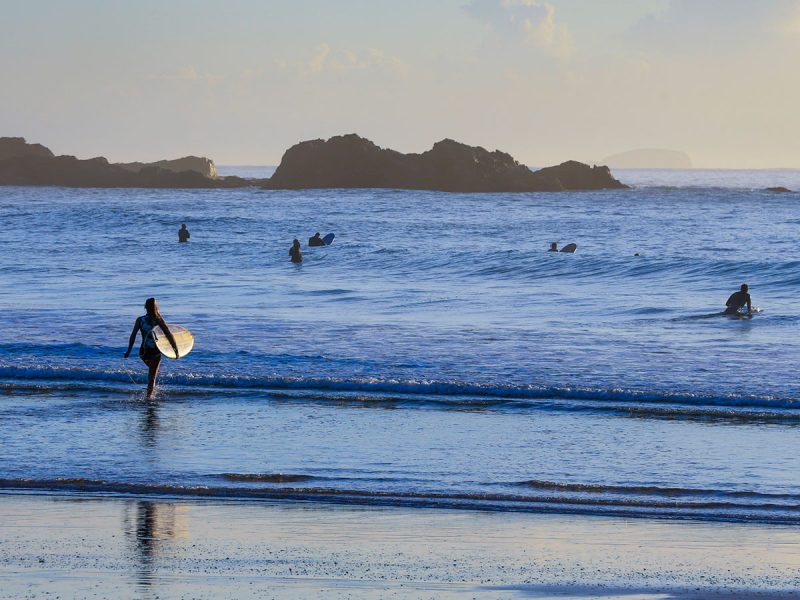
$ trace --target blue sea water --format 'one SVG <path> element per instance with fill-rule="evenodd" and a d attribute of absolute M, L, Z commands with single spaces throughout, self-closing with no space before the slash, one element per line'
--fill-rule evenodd
<path fill-rule="evenodd" d="M 800 194 L 765 193 L 767 185 L 800 189 L 800 171 L 618 171 L 629 190 L 547 194 L 459 194 L 390 190 L 127 190 L 0 187 L 0 488 L 8 490 L 252 498 L 640 515 L 673 518 L 742 519 L 800 524 L 800 403 L 797 384 L 800 266 Z M 138 358 L 122 359 L 131 328 L 148 296 L 155 296 L 167 321 L 184 325 L 196 334 L 195 350 L 185 360 L 164 362 L 156 402 L 143 400 L 145 370 Z M 747 281 L 759 313 L 749 320 L 719 315 L 728 295 Z M 333 246 L 307 249 L 305 241 L 316 231 L 337 233 Z M 303 241 L 304 263 L 290 264 L 287 251 L 294 236 Z M 270 168 L 222 168 L 219 173 L 267 177 Z M 578 243 L 576 254 L 547 253 L 550 241 Z M 184 221 L 193 235 L 189 244 L 177 244 L 177 230 Z"/>

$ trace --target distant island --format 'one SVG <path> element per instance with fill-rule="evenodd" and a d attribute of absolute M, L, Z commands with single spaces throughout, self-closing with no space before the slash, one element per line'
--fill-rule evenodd
<path fill-rule="evenodd" d="M 534 171 L 516 161 L 510 154 L 467 145 L 448 139 L 436 143 L 431 150 L 418 154 L 403 154 L 393 150 L 380 148 L 371 141 L 354 134 L 300 142 L 287 150 L 271 179 L 245 179 L 237 177 L 217 177 L 215 165 L 211 159 L 195 156 L 149 163 L 110 163 L 103 157 L 82 160 L 72 156 L 56 156 L 42 144 L 29 144 L 22 138 L 0 138 L 0 186 L 27 186 L 179 188 L 230 188 L 257 186 L 267 189 L 346 188 L 383 188 L 428 190 L 452 192 L 525 192 L 616 189 L 627 187 L 612 176 L 608 167 L 588 165 L 574 161 Z"/>
<path fill-rule="evenodd" d="M 600 161 L 612 168 L 625 169 L 647 168 L 656 169 L 692 169 L 692 160 L 686 153 L 674 150 L 654 148 L 637 149 L 609 156 Z"/>

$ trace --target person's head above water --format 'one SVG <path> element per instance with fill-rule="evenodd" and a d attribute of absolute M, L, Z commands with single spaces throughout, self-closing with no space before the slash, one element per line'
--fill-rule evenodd
<path fill-rule="evenodd" d="M 313 237 L 318 238 L 319 238 L 321 234 L 319 233 L 321 232 L 316 232 Z"/>
<path fill-rule="evenodd" d="M 550 245 L 550 250 L 553 251 L 557 251 L 557 242 L 552 242 Z"/>
<path fill-rule="evenodd" d="M 161 316 L 159 312 L 156 299 L 153 297 L 149 297 L 146 301 L 144 306 L 146 310 L 147 316 L 160 318 Z"/>
<path fill-rule="evenodd" d="M 300 244 L 299 240 L 295 238 L 293 241 L 293 246 L 300 246 Z"/>
<path fill-rule="evenodd" d="M 182 223 L 181 227 L 182 229 L 186 229 L 186 227 L 187 227 L 185 223 Z"/>
<path fill-rule="evenodd" d="M 743 283 L 740 288 L 741 291 L 746 293 L 747 291 L 748 293 L 748 285 L 745 283 Z"/>

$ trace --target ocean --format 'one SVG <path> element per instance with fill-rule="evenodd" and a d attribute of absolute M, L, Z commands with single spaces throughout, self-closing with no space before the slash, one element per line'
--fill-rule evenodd
<path fill-rule="evenodd" d="M 800 195 L 763 192 L 768 185 L 800 189 L 800 170 L 707 170 L 675 171 L 615 170 L 615 175 L 632 189 L 614 191 L 513 194 L 459 194 L 394 190 L 193 190 L 0 188 L 0 488 L 8 493 L 208 498 L 279 502 L 313 501 L 382 506 L 437 507 L 800 524 L 800 403 L 797 383 L 800 270 Z M 155 296 L 166 321 L 186 326 L 196 335 L 195 350 L 183 360 L 164 361 L 155 402 L 144 400 L 146 369 L 137 357 L 122 359 L 131 329 L 149 296 Z M 745 281 L 760 312 L 748 320 L 721 316 L 725 301 Z M 270 168 L 220 167 L 220 174 L 266 176 Z M 337 234 L 330 247 L 305 247 L 314 232 Z M 295 236 L 303 243 L 304 262 L 292 265 L 287 252 Z M 551 241 L 578 244 L 576 254 L 547 253 Z M 176 243 L 181 222 L 192 232 L 189 244 Z"/>

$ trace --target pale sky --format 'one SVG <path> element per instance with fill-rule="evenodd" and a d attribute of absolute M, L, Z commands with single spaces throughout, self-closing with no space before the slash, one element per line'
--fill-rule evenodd
<path fill-rule="evenodd" d="M 86 158 L 102 154 L 113 161 L 152 160 L 193 154 L 209 156 L 219 164 L 278 164 L 284 150 L 297 141 L 354 132 L 402 152 L 422 152 L 444 137 L 507 152 L 530 166 L 544 166 L 572 158 L 589 161 L 634 148 L 657 147 L 685 151 L 699 167 L 800 167 L 800 0 L 224 0 L 0 0 L 0 133 L 43 143 L 56 152 Z"/>

